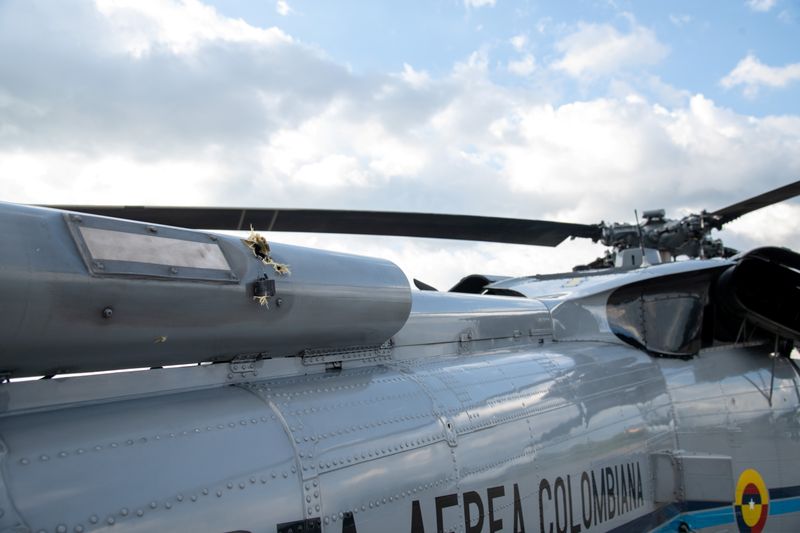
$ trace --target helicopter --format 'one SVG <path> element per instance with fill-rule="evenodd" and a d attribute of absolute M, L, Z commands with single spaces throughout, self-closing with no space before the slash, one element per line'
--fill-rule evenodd
<path fill-rule="evenodd" d="M 661 211 L 645 212 L 643 224 L 585 224 L 456 215 L 351 211 L 100 206 L 36 206 L 0 203 L 0 374 L 0 532 L 182 531 L 299 533 L 338 532 L 579 533 L 601 531 L 797 531 L 800 527 L 800 373 L 793 356 L 800 332 L 800 254 L 770 246 L 739 253 L 710 238 L 710 231 L 750 211 L 800 195 L 800 181 L 722 209 L 669 221 Z M 594 239 L 614 248 L 606 257 L 567 273 L 519 277 L 473 274 L 445 292 L 414 279 L 415 291 L 397 265 L 385 260 L 275 243 L 264 235 L 278 230 L 434 237 L 555 246 L 569 237 Z M 209 230 L 250 230 L 244 236 Z"/>

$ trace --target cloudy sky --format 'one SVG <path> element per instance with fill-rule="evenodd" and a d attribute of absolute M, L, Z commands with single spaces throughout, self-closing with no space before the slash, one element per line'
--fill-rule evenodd
<path fill-rule="evenodd" d="M 796 0 L 732 0 L 671 2 L 503 0 L 411 0 L 389 3 L 354 0 L 161 0 L 0 0 L 0 200 L 16 202 L 347 208 L 474 214 L 584 222 L 631 221 L 634 209 L 664 208 L 676 217 L 701 208 L 715 209 L 800 178 L 800 2 Z M 576 240 L 551 248 L 429 240 L 276 234 L 271 239 L 388 257 L 414 276 L 445 289 L 467 273 L 526 274 L 566 269 L 602 254 L 602 246 Z M 800 248 L 798 202 L 788 202 L 744 217 L 719 234 L 731 247 L 746 248 L 769 243 Z"/>

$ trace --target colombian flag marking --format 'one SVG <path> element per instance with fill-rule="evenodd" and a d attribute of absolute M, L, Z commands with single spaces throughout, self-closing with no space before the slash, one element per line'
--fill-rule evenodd
<path fill-rule="evenodd" d="M 734 506 L 737 523 L 741 533 L 761 533 L 767 520 L 769 507 L 769 494 L 765 484 L 759 473 L 753 469 L 746 469 L 740 476 L 737 483 Z"/>

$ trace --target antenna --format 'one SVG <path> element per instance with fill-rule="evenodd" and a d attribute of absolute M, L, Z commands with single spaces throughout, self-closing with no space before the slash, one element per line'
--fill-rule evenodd
<path fill-rule="evenodd" d="M 700 214 L 700 222 L 701 236 L 699 240 L 699 259 L 705 259 L 704 245 L 705 235 L 705 226 L 704 221 L 706 212 L 704 209 Z"/>
<path fill-rule="evenodd" d="M 651 266 L 647 260 L 643 243 L 643 238 L 642 231 L 638 216 L 638 210 L 634 209 L 634 212 L 639 239 L 639 245 L 642 256 L 642 261 L 641 266 Z"/>

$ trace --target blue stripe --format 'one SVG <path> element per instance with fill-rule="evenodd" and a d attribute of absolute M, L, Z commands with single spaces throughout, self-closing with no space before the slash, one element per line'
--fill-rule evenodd
<path fill-rule="evenodd" d="M 651 533 L 674 533 L 681 522 L 685 522 L 694 529 L 701 529 L 736 523 L 733 504 L 723 504 L 707 502 L 688 502 L 681 506 L 682 510 L 679 515 L 664 516 L 663 510 L 645 516 L 653 516 L 660 513 L 662 519 L 666 518 L 667 522 L 662 522 L 653 529 Z M 800 496 L 785 497 L 789 495 L 800 494 L 800 487 L 790 487 L 781 489 L 770 490 L 769 516 L 774 516 L 792 513 L 800 512 Z M 644 516 L 636 519 L 643 522 Z M 784 496 L 773 499 L 774 495 Z M 709 505 L 715 506 L 709 510 Z"/>
<path fill-rule="evenodd" d="M 693 529 L 700 529 L 735 523 L 735 518 L 732 506 L 724 506 L 709 510 L 685 513 L 680 514 L 668 522 L 653 530 L 654 533 L 674 533 L 681 522 L 685 522 L 690 525 Z"/>
<path fill-rule="evenodd" d="M 709 511 L 699 512 L 695 514 L 690 514 L 686 517 L 690 520 L 690 525 L 695 528 L 702 528 L 713 527 L 734 522 L 735 520 L 735 514 L 732 506 L 726 506 L 728 507 L 719 508 Z"/>
<path fill-rule="evenodd" d="M 800 511 L 800 497 L 793 497 L 795 498 L 790 498 L 773 501 L 770 501 L 769 508 L 769 515 L 778 515 L 791 513 Z"/>

